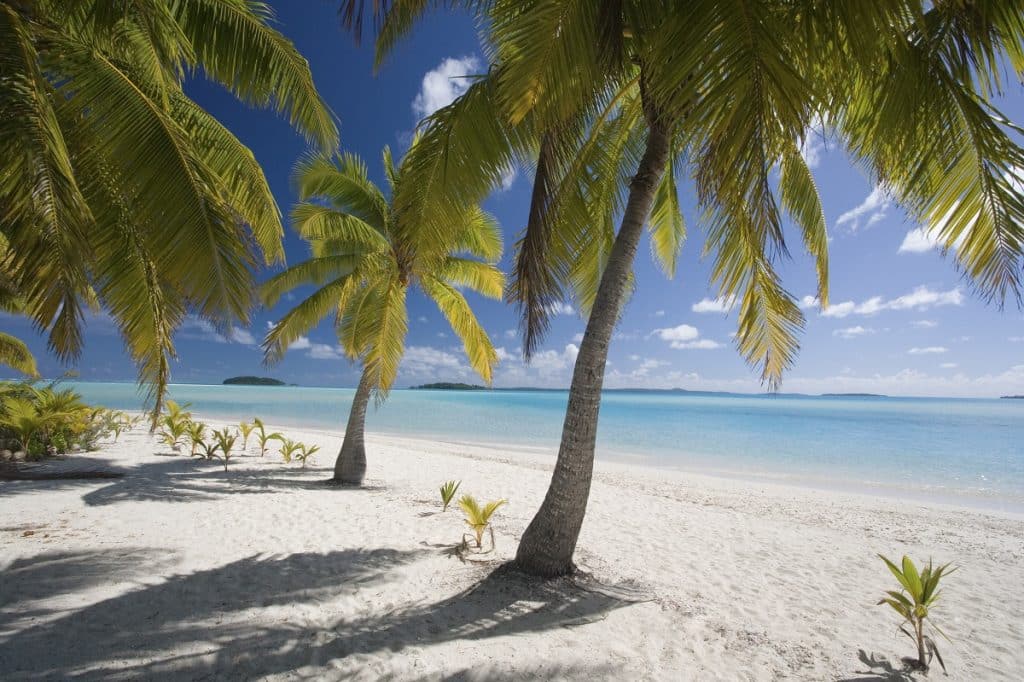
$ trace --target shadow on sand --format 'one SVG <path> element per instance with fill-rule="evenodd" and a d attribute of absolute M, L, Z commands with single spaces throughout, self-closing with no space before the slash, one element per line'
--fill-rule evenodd
<path fill-rule="evenodd" d="M 915 682 L 918 678 L 914 677 L 913 672 L 920 672 L 912 663 L 905 659 L 901 662 L 901 667 L 896 667 L 887 659 L 883 657 L 878 657 L 874 654 L 869 654 L 862 649 L 857 653 L 860 661 L 868 670 L 860 671 L 853 677 L 844 678 L 838 682 Z"/>
<path fill-rule="evenodd" d="M 80 609 L 42 613 L 44 620 L 0 637 L 0 665 L 7 679 L 50 677 L 189 679 L 221 675 L 240 678 L 294 671 L 311 666 L 324 666 L 353 655 L 392 652 L 456 640 L 473 640 L 584 625 L 604 618 L 610 611 L 632 602 L 627 596 L 568 579 L 536 583 L 502 566 L 466 591 L 435 603 L 388 609 L 386 584 L 394 579 L 389 569 L 414 560 L 424 552 L 381 549 L 296 554 L 270 558 L 250 557 L 204 571 L 172 576 L 157 584 L 144 585 Z M 95 584 L 105 573 L 114 582 L 131 557 L 130 553 L 113 563 L 97 553 L 42 555 L 5 574 L 5 593 L 68 592 Z M 367 617 L 334 621 L 318 608 L 334 599 L 347 599 L 368 585 L 382 600 Z M 498 667 L 489 675 L 474 667 L 443 678 L 452 680 L 511 679 Z M 272 608 L 278 605 L 296 606 L 290 618 Z M 596 671 L 564 671 L 574 677 L 604 674 Z M 547 677 L 561 673 L 539 667 L 537 674 Z M 5 612 L 13 611 L 16 604 L 5 604 Z"/>

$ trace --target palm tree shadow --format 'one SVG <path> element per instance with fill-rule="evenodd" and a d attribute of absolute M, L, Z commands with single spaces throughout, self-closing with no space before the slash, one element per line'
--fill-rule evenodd
<path fill-rule="evenodd" d="M 187 679 L 223 675 L 234 678 L 277 674 L 342 661 L 350 656 L 389 652 L 458 640 L 480 640 L 508 635 L 583 626 L 605 618 L 610 611 L 640 600 L 581 580 L 533 581 L 502 566 L 469 589 L 436 603 L 391 610 L 379 604 L 370 616 L 317 625 L 293 616 L 282 619 L 282 613 L 307 613 L 304 607 L 351 595 L 353 588 L 389 583 L 391 567 L 412 561 L 426 550 L 408 551 L 380 549 L 297 554 L 268 558 L 250 557 L 211 569 L 176 576 L 31 625 L 0 637 L 0 666 L 10 678 L 139 676 L 149 679 Z M 38 578 L 29 570 L 19 576 L 19 584 Z M 83 556 L 80 560 L 88 564 L 96 558 Z M 474 679 L 467 675 L 450 679 Z"/>
<path fill-rule="evenodd" d="M 844 678 L 838 682 L 915 682 L 914 672 L 919 671 L 910 659 L 903 659 L 901 667 L 897 668 L 887 659 L 883 657 L 878 657 L 873 653 L 869 655 L 864 649 L 858 649 L 858 657 L 862 664 L 866 665 L 868 670 L 856 672 L 856 677 Z"/>

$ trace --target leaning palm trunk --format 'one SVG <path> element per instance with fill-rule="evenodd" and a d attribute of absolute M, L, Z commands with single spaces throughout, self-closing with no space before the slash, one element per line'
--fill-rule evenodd
<path fill-rule="evenodd" d="M 630 186 L 630 193 L 620 228 L 601 279 L 593 308 L 582 340 L 573 375 L 559 453 L 550 486 L 542 505 L 522 537 L 515 560 L 516 565 L 525 572 L 546 577 L 564 575 L 575 570 L 572 559 L 586 510 L 590 490 L 602 387 L 609 345 L 626 294 L 629 278 L 645 222 L 651 210 L 656 190 L 667 163 L 670 149 L 669 135 L 663 125 L 655 124 L 650 127 L 645 152 Z"/>
<path fill-rule="evenodd" d="M 342 446 L 335 464 L 333 480 L 339 484 L 358 486 L 362 484 L 366 472 L 367 464 L 364 442 L 364 429 L 366 412 L 372 388 L 372 383 L 367 369 L 364 365 L 362 376 L 355 392 Z"/>

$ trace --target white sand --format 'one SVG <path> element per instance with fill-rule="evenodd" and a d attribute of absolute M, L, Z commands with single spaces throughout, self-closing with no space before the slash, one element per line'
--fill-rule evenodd
<path fill-rule="evenodd" d="M 370 436 L 368 489 L 357 491 L 323 487 L 341 439 L 339 434 L 287 432 L 322 446 L 315 467 L 284 466 L 275 454 L 235 459 L 226 475 L 219 464 L 162 455 L 166 449 L 138 429 L 93 456 L 129 470 L 123 480 L 0 482 L 0 673 L 4 680 L 70 676 L 161 679 L 305 678 L 359 680 L 663 679 L 667 680 L 902 679 L 900 657 L 914 652 L 890 611 L 874 603 L 893 582 L 875 553 L 955 562 L 962 568 L 951 576 L 935 616 L 955 643 L 940 642 L 951 680 L 1020 679 L 1024 661 L 1024 519 L 1004 515 L 600 463 L 576 559 L 593 576 L 581 584 L 564 580 L 541 586 L 490 571 L 514 554 L 516 543 L 547 487 L 552 455 Z M 462 491 L 510 500 L 496 515 L 497 550 L 488 563 L 464 563 L 450 553 L 464 531 L 459 510 L 439 513 L 437 486 L 448 478 L 462 478 Z M 936 665 L 929 678 L 944 679 Z"/>

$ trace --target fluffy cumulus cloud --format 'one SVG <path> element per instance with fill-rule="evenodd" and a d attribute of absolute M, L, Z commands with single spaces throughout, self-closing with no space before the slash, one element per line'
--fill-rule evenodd
<path fill-rule="evenodd" d="M 720 348 L 721 344 L 713 340 L 700 338 L 699 330 L 691 325 L 683 324 L 674 327 L 657 329 L 653 330 L 649 336 L 668 342 L 672 349 L 694 349 L 707 350 Z"/>
<path fill-rule="evenodd" d="M 446 58 L 435 68 L 427 72 L 423 78 L 420 90 L 413 101 L 412 108 L 418 118 L 424 118 L 452 102 L 467 90 L 471 84 L 471 79 L 465 77 L 480 73 L 481 69 L 480 59 L 472 56 L 457 58 Z"/>
<path fill-rule="evenodd" d="M 844 339 L 851 339 L 875 333 L 874 329 L 858 325 L 855 326 L 833 330 L 833 335 Z"/>
<path fill-rule="evenodd" d="M 241 328 L 232 328 L 222 332 L 218 331 L 212 323 L 194 315 L 188 315 L 183 321 L 181 327 L 181 336 L 188 339 L 208 341 L 219 343 L 235 343 L 247 346 L 257 346 L 257 341 L 249 330 Z"/>
<path fill-rule="evenodd" d="M 705 298 L 694 304 L 691 308 L 693 312 L 700 313 L 729 313 L 735 306 L 737 301 L 734 295 L 729 297 L 719 297 L 715 299 L 711 299 Z"/>
<path fill-rule="evenodd" d="M 940 364 L 940 367 L 944 369 L 952 369 L 958 367 L 958 364 L 953 362 L 946 362 Z"/>
<path fill-rule="evenodd" d="M 926 347 L 914 347 L 909 349 L 908 353 L 912 355 L 943 354 L 947 353 L 948 349 L 942 346 L 928 346 Z"/>
<path fill-rule="evenodd" d="M 909 293 L 892 299 L 886 299 L 880 296 L 876 296 L 861 302 L 848 301 L 833 303 L 820 313 L 823 317 L 844 318 L 854 314 L 868 316 L 884 311 L 914 310 L 919 311 L 941 306 L 962 306 L 966 298 L 959 287 L 946 291 L 935 291 L 921 285 Z M 809 308 L 818 305 L 818 299 L 806 295 L 800 302 L 800 307 Z"/>
<path fill-rule="evenodd" d="M 534 353 L 529 364 L 530 367 L 544 372 L 558 372 L 571 368 L 574 364 L 578 355 L 579 349 L 575 343 L 568 344 L 560 351 L 550 349 Z"/>
<path fill-rule="evenodd" d="M 406 350 L 400 369 L 403 375 L 436 377 L 439 372 L 448 377 L 455 376 L 460 377 L 468 375 L 471 370 L 460 356 L 446 350 L 425 346 L 409 346 Z"/>

